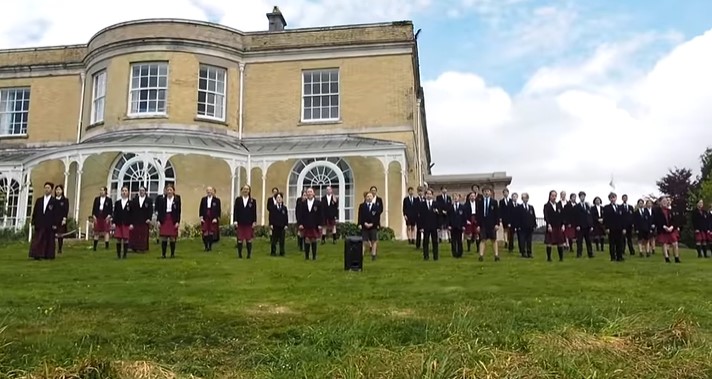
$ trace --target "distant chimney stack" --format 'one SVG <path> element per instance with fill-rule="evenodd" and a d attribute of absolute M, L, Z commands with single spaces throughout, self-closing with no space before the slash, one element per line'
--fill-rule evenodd
<path fill-rule="evenodd" d="M 272 32 L 279 31 L 283 31 L 287 24 L 281 12 L 278 7 L 279 6 L 274 6 L 272 13 L 267 13 L 266 15 L 268 19 L 269 23 L 269 31 Z"/>

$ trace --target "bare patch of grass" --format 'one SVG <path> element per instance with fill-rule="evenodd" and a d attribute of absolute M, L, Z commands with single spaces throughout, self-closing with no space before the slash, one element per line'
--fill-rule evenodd
<path fill-rule="evenodd" d="M 289 307 L 283 305 L 273 304 L 257 304 L 257 305 L 247 310 L 247 313 L 254 315 L 294 315 L 299 313 Z"/>

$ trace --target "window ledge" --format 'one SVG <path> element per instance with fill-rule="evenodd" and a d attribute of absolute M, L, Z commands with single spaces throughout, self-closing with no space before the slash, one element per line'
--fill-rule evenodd
<path fill-rule="evenodd" d="M 100 121 L 91 124 L 86 127 L 86 130 L 90 130 L 95 128 L 100 127 L 104 125 L 104 121 Z"/>
<path fill-rule="evenodd" d="M 199 122 L 203 122 L 217 124 L 225 126 L 229 126 L 229 124 L 224 120 L 222 120 L 214 118 L 200 116 L 196 116 L 193 121 Z"/>
<path fill-rule="evenodd" d="M 323 120 L 305 121 L 303 120 L 298 123 L 298 126 L 313 126 L 334 125 L 341 124 L 344 122 L 341 120 Z"/>
<path fill-rule="evenodd" d="M 5 135 L 0 135 L 0 139 L 26 139 L 29 137 L 28 134 L 3 134 Z"/>
<path fill-rule="evenodd" d="M 126 115 L 123 119 L 124 121 L 128 120 L 145 119 L 167 119 L 169 118 L 167 114 L 132 114 L 130 115 Z"/>

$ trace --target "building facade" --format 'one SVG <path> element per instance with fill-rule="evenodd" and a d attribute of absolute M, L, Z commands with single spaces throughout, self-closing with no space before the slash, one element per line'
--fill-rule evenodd
<path fill-rule="evenodd" d="M 274 186 L 284 192 L 290 209 L 302 188 L 313 186 L 318 194 L 330 184 L 341 200 L 339 221 L 353 221 L 362 192 L 375 184 L 385 201 L 383 223 L 404 234 L 400 205 L 408 186 L 422 183 L 429 172 L 430 157 L 422 89 L 420 84 L 416 37 L 411 22 L 401 22 L 287 30 L 283 16 L 276 7 L 268 17 L 269 31 L 248 33 L 211 23 L 169 19 L 140 20 L 113 25 L 96 33 L 87 44 L 0 51 L 0 192 L 6 197 L 3 226 L 19 227 L 25 224 L 31 211 L 33 184 L 37 189 L 46 181 L 63 184 L 70 203 L 70 217 L 80 221 L 90 217 L 92 201 L 103 185 L 116 197 L 121 186 L 128 185 L 133 195 L 143 184 L 154 197 L 170 182 L 183 199 L 185 223 L 198 222 L 198 205 L 206 186 L 214 186 L 228 209 L 242 184 L 250 184 L 260 207 L 257 222 L 266 223 L 265 204 Z"/>

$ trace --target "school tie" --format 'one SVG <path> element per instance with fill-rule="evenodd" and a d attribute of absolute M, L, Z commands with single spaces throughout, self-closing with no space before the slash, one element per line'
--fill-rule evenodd
<path fill-rule="evenodd" d="M 370 213 L 371 209 L 371 203 L 368 203 L 368 210 Z"/>
<path fill-rule="evenodd" d="M 489 199 L 485 199 L 485 203 L 484 216 L 487 217 L 488 213 L 489 203 Z"/>

